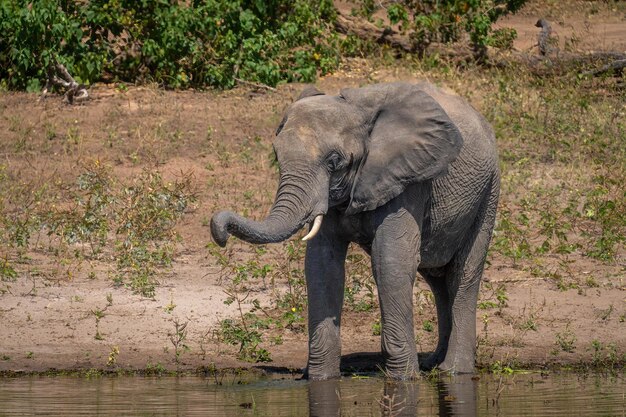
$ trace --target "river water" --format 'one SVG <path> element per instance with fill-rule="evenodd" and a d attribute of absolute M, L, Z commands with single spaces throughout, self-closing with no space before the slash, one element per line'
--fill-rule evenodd
<path fill-rule="evenodd" d="M 41 376 L 10 378 L 0 378 L 0 416 L 249 416 L 523 416 L 613 416 L 626 417 L 626 374 L 611 375 L 563 373 L 544 375 L 537 373 L 502 375 L 492 375 L 428 378 L 413 382 L 392 382 L 376 377 L 344 378 L 332 381 L 309 382 L 278 375 L 260 378 L 232 375 L 205 378 L 197 377 L 49 377 Z"/>

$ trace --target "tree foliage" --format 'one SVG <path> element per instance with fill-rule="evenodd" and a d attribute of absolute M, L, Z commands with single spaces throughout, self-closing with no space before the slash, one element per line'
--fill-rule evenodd
<path fill-rule="evenodd" d="M 460 40 L 464 33 L 467 33 L 479 57 L 483 56 L 488 45 L 503 46 L 509 45 L 515 35 L 513 29 L 495 30 L 492 26 L 500 16 L 518 11 L 527 0 L 394 0 L 385 2 L 370 0 L 355 0 L 359 5 L 359 11 L 364 15 L 370 18 L 377 9 L 382 7 L 386 9 L 387 18 L 392 25 L 399 25 L 400 29 L 411 37 L 416 50 L 421 51 L 425 50 L 430 43 L 437 42 L 447 43 Z"/>
<path fill-rule="evenodd" d="M 209 86 L 229 89 L 239 80 L 273 85 L 285 81 L 312 82 L 317 74 L 331 71 L 338 66 L 341 48 L 334 27 L 336 12 L 332 0 L 62 0 L 0 0 L 0 88 L 40 90 L 48 78 L 48 72 L 56 63 L 63 64 L 79 83 L 88 84 L 98 81 L 155 82 L 167 87 L 180 88 Z M 480 58 L 487 45 L 510 44 L 515 34 L 511 32 L 494 31 L 492 25 L 500 16 L 519 9 L 526 0 L 354 0 L 359 6 L 361 13 L 370 18 L 377 8 L 385 7 L 390 24 L 399 26 L 411 39 L 419 52 L 433 42 L 447 42 L 459 40 L 463 33 L 468 33 Z"/>
<path fill-rule="evenodd" d="M 233 86 L 236 78 L 273 85 L 281 81 L 312 81 L 317 73 L 331 70 L 339 63 L 333 45 L 335 38 L 330 32 L 335 12 L 331 0 L 312 2 L 305 0 L 196 0 L 190 1 L 168 0 L 97 0 L 83 1 L 61 0 L 0 0 L 0 78 L 6 88 L 38 90 L 46 78 L 46 71 L 56 61 L 66 66 L 79 82 L 88 84 L 98 80 L 154 81 L 169 87 L 210 86 L 226 88 Z"/>

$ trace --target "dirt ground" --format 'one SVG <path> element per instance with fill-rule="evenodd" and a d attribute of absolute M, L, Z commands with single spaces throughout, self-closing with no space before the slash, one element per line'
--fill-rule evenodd
<path fill-rule="evenodd" d="M 96 86 L 90 91 L 94 99 L 83 105 L 67 106 L 57 96 L 40 101 L 32 94 L 0 93 L 0 163 L 15 177 L 35 183 L 50 180 L 72 183 L 81 169 L 96 160 L 109 166 L 117 178 L 126 178 L 148 169 L 158 169 L 169 181 L 191 172 L 198 199 L 176 227 L 180 237 L 173 266 L 157 278 L 160 283 L 153 298 L 141 297 L 123 286 L 113 286 L 110 259 L 59 262 L 42 243 L 30 249 L 26 260 L 17 266 L 18 276 L 14 282 L 0 282 L 0 371 L 32 371 L 90 369 L 143 369 L 159 366 L 169 369 L 256 367 L 271 370 L 304 368 L 307 355 L 307 333 L 299 327 L 268 330 L 265 345 L 273 362 L 255 364 L 237 360 L 237 349 L 215 337 L 221 320 L 239 316 L 236 304 L 226 305 L 225 287 L 233 272 L 223 269 L 206 245 L 211 241 L 207 221 L 217 209 L 229 208 L 262 219 L 273 199 L 277 175 L 270 158 L 272 136 L 286 106 L 301 92 L 302 84 L 281 85 L 276 91 L 257 91 L 242 87 L 228 92 L 175 92 L 146 87 Z M 535 275 L 506 258 L 493 253 L 486 269 L 480 300 L 488 307 L 477 311 L 478 361 L 482 366 L 540 367 L 558 364 L 599 363 L 624 364 L 626 349 L 626 266 L 623 247 L 615 262 L 604 263 L 573 254 L 568 269 L 573 278 L 583 283 L 593 276 L 593 285 L 562 290 L 550 279 Z M 579 32 L 578 49 L 626 51 L 624 13 L 582 11 L 554 15 L 561 42 Z M 380 338 L 372 329 L 380 315 L 377 308 L 364 312 L 346 310 L 342 323 L 344 369 L 372 369 L 379 361 Z M 328 93 L 336 93 L 340 88 L 384 81 L 425 79 L 429 75 L 396 67 L 375 68 L 365 61 L 351 60 L 334 74 L 318 80 L 317 87 Z M 436 313 L 426 284 L 418 278 L 414 296 L 418 351 L 430 352 L 436 344 Z M 557 13 L 533 8 L 534 3 L 518 15 L 505 19 L 501 24 L 516 27 L 520 36 L 515 46 L 521 50 L 531 48 L 537 33 L 536 18 Z M 227 249 L 234 260 L 259 259 L 270 264 L 284 262 L 285 245 L 268 245 L 267 253 L 258 255 L 254 247 L 232 239 Z M 252 295 L 268 306 L 275 295 L 263 284 L 252 286 Z M 187 323 L 184 348 L 177 358 L 175 344 L 176 323 Z M 284 281 L 273 286 L 273 291 L 288 291 Z M 506 290 L 506 299 L 498 298 L 497 288 Z M 481 110 L 479 94 L 472 103 Z M 98 321 L 93 310 L 104 312 Z M 13 144 L 22 140 L 19 150 Z"/>

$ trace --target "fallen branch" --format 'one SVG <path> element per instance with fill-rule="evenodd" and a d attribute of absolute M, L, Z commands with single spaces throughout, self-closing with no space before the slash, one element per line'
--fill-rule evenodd
<path fill-rule="evenodd" d="M 583 75 L 590 75 L 595 76 L 613 70 L 617 72 L 622 71 L 625 66 L 626 55 L 616 52 L 599 52 L 581 53 L 577 54 L 568 52 L 560 52 L 553 56 L 535 55 L 524 52 L 513 51 L 505 55 L 492 57 L 491 63 L 498 67 L 507 67 L 521 64 L 528 69 L 534 74 L 543 76 L 547 74 L 563 74 L 574 71 Z M 602 64 L 606 64 L 601 67 L 594 70 L 582 71 Z"/>
<path fill-rule="evenodd" d="M 276 88 L 263 84 L 259 83 L 256 83 L 248 81 L 235 77 L 234 79 L 237 83 L 253 87 L 257 89 L 263 89 L 268 90 L 273 92 L 277 91 Z"/>
<path fill-rule="evenodd" d="M 582 75 L 591 76 L 597 76 L 608 72 L 621 73 L 626 66 L 626 59 L 620 59 L 605 65 L 597 69 L 583 72 Z"/>
<path fill-rule="evenodd" d="M 459 42 L 452 44 L 447 44 L 435 42 L 429 42 L 419 43 L 412 39 L 410 35 L 402 34 L 395 30 L 389 27 L 381 28 L 368 21 L 362 19 L 356 16 L 352 16 L 338 13 L 335 24 L 335 29 L 340 33 L 347 35 L 353 35 L 361 39 L 381 44 L 387 45 L 396 50 L 412 53 L 416 53 L 421 56 L 428 52 L 429 55 L 438 55 L 457 63 L 474 61 L 477 57 L 476 51 L 466 42 Z"/>
<path fill-rule="evenodd" d="M 86 86 L 82 84 L 77 83 L 69 73 L 65 66 L 59 63 L 50 66 L 48 73 L 48 79 L 40 97 L 41 101 L 52 87 L 57 86 L 67 89 L 64 95 L 65 102 L 72 104 L 87 100 L 89 96 Z"/>
<path fill-rule="evenodd" d="M 416 48 L 407 36 L 402 36 L 395 31 L 389 28 L 380 28 L 370 22 L 362 20 L 354 16 L 347 16 L 339 13 L 335 23 L 335 27 L 338 32 L 346 35 L 353 34 L 360 38 L 376 42 L 380 44 L 388 44 L 394 48 L 401 49 L 407 52 L 415 52 Z"/>

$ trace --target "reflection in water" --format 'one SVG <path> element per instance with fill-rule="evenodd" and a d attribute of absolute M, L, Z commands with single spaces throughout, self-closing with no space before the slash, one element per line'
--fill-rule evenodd
<path fill-rule="evenodd" d="M 360 404 L 371 411 L 380 410 L 373 415 L 394 416 L 432 415 L 433 408 L 438 409 L 438 415 L 442 417 L 473 417 L 477 415 L 477 380 L 473 380 L 471 375 L 464 375 L 451 378 L 441 379 L 435 382 L 438 407 L 432 407 L 434 401 L 425 401 L 430 392 L 425 393 L 424 398 L 420 398 L 420 385 L 424 386 L 424 381 L 384 381 L 382 391 L 374 392 L 369 396 L 354 395 L 354 384 L 347 384 L 345 380 L 312 381 L 308 384 L 309 404 L 309 415 L 313 417 L 336 416 L 345 415 L 348 410 L 356 411 Z M 423 404 L 420 410 L 420 400 Z M 354 415 L 364 415 L 358 413 Z"/>
<path fill-rule="evenodd" d="M 394 416 L 417 416 L 419 397 L 419 382 L 405 382 L 385 381 L 382 392 L 378 389 L 369 395 L 354 395 L 351 384 L 347 384 L 341 380 L 329 380 L 327 381 L 310 381 L 309 386 L 309 416 L 314 417 L 337 416 L 348 414 L 349 410 L 355 411 L 355 415 L 364 415 L 362 408 L 368 409 L 373 415 Z"/>
<path fill-rule="evenodd" d="M 414 416 L 418 415 L 419 391 L 419 386 L 417 382 L 413 381 L 402 382 L 386 381 L 384 387 L 384 393 L 381 402 L 381 410 L 384 416 Z"/>
<path fill-rule="evenodd" d="M 341 416 L 341 408 L 339 384 L 339 380 L 330 380 L 328 381 L 310 381 L 308 385 L 309 403 L 309 415 L 312 417 L 324 417 Z"/>
<path fill-rule="evenodd" d="M 478 408 L 477 399 L 477 382 L 479 380 L 472 375 L 459 375 L 452 378 L 446 378 L 438 380 L 437 385 L 439 404 L 439 416 L 444 417 L 473 417 L 477 415 Z"/>
<path fill-rule="evenodd" d="M 509 416 L 513 417 L 547 415 L 626 416 L 626 383 L 623 376 L 560 374 L 546 378 L 536 374 L 511 376 L 481 375 L 479 379 L 468 376 L 444 377 L 438 380 L 423 380 L 407 382 L 386 381 L 380 378 L 346 378 L 329 381 L 301 381 L 277 376 L 255 380 L 245 380 L 235 375 L 223 379 L 221 386 L 216 380 L 196 377 L 164 377 L 160 378 L 124 377 L 79 378 L 71 377 L 44 377 L 0 378 L 0 417 L 41 415 L 56 416 L 235 416 L 474 416 Z"/>

